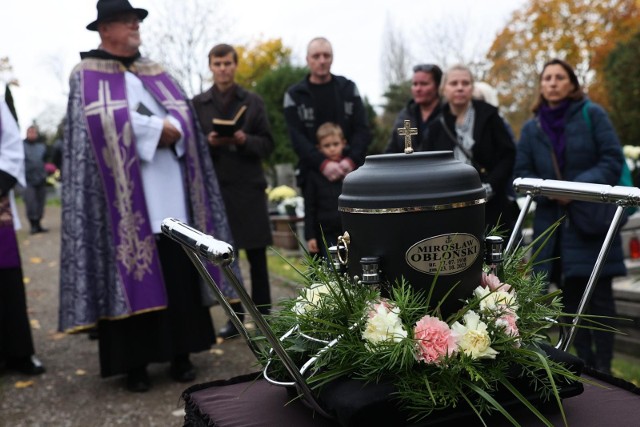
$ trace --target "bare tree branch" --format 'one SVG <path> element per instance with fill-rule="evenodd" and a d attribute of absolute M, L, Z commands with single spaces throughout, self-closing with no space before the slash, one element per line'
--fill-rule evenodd
<path fill-rule="evenodd" d="M 155 25 L 151 24 L 145 31 L 144 44 L 143 48 L 150 57 L 164 65 L 173 77 L 179 81 L 189 96 L 202 92 L 209 81 L 210 72 L 208 68 L 207 55 L 213 45 L 224 41 L 227 29 L 233 28 L 233 20 L 227 17 L 224 9 L 222 0 L 197 0 L 185 1 L 161 0 L 156 13 L 160 18 L 154 21 Z"/>
<path fill-rule="evenodd" d="M 381 65 L 384 87 L 400 84 L 410 78 L 413 60 L 410 50 L 406 42 L 401 28 L 396 27 L 389 15 L 387 15 L 383 35 L 383 46 L 381 58 Z"/>
<path fill-rule="evenodd" d="M 475 28 L 471 25 L 472 20 L 466 15 L 449 15 L 445 17 L 432 19 L 429 23 L 420 27 L 418 31 L 418 39 L 426 41 L 420 45 L 423 46 L 424 57 L 431 59 L 444 70 L 453 65 L 459 63 L 469 66 L 476 80 L 483 80 L 487 69 L 485 54 L 491 42 L 491 35 L 479 28 Z M 488 37 L 479 37 L 478 34 L 484 34 Z"/>

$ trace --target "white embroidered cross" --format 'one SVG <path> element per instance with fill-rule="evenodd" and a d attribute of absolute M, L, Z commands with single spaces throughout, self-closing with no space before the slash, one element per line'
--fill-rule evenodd
<path fill-rule="evenodd" d="M 112 119 L 114 110 L 125 108 L 128 108 L 128 104 L 127 100 L 112 100 L 111 97 L 110 85 L 108 81 L 104 80 L 99 80 L 98 99 L 85 107 L 85 116 L 100 115 L 102 120 L 104 120 L 106 116 Z"/>

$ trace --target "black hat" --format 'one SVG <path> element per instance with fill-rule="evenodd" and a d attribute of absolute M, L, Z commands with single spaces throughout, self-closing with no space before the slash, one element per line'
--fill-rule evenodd
<path fill-rule="evenodd" d="M 129 12 L 134 12 L 141 21 L 148 15 L 148 11 L 144 9 L 132 7 L 128 0 L 98 0 L 97 5 L 97 9 L 98 15 L 96 20 L 87 25 L 86 29 L 93 31 L 97 31 L 99 22 L 119 14 Z"/>

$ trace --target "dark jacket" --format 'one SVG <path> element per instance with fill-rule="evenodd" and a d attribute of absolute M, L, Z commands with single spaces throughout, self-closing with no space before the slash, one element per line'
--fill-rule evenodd
<path fill-rule="evenodd" d="M 274 148 L 274 143 L 262 99 L 257 95 L 237 86 L 235 99 L 229 107 L 232 116 L 242 105 L 247 105 L 241 128 L 247 135 L 246 144 L 239 146 L 209 147 L 216 174 L 218 178 L 228 217 L 235 243 L 238 248 L 248 249 L 264 247 L 272 243 L 266 192 L 267 183 L 261 162 L 270 155 Z M 205 136 L 213 130 L 212 118 L 224 118 L 214 99 L 212 89 L 193 97 L 193 105 Z"/>
<path fill-rule="evenodd" d="M 47 175 L 45 169 L 45 163 L 47 156 L 47 147 L 43 139 L 39 138 L 34 141 L 24 140 L 25 162 L 25 175 L 27 185 L 31 187 L 37 187 L 45 185 Z"/>
<path fill-rule="evenodd" d="M 599 105 L 590 103 L 587 110 L 591 122 L 590 126 L 581 112 L 586 100 L 573 102 L 567 113 L 565 132 L 566 138 L 565 164 L 562 173 L 563 180 L 601 184 L 616 185 L 621 174 L 623 158 L 622 150 L 614 129 L 606 113 Z M 537 117 L 526 122 L 521 132 L 514 173 L 514 177 L 557 179 L 551 158 L 552 146 Z M 578 233 L 569 221 L 565 220 L 561 226 L 560 259 L 562 270 L 566 277 L 589 277 L 592 271 L 604 238 L 586 238 Z M 534 224 L 534 239 L 565 214 L 565 208 L 554 201 L 544 197 L 537 197 Z M 618 234 L 613 242 L 601 274 L 603 277 L 620 276 L 626 274 L 620 238 Z M 547 261 L 553 256 L 557 235 L 553 234 L 538 256 L 538 261 Z M 537 271 L 551 272 L 551 262 L 545 262 L 536 266 Z"/>
<path fill-rule="evenodd" d="M 338 199 L 342 191 L 342 180 L 334 181 L 330 181 L 320 172 L 316 170 L 309 170 L 307 176 L 307 181 L 303 191 L 305 210 L 305 240 L 316 238 L 320 247 L 323 245 L 322 236 L 323 232 L 328 243 L 335 244 L 338 235 L 342 233 L 341 217 L 338 208 Z"/>
<path fill-rule="evenodd" d="M 412 128 L 416 128 L 419 134 L 411 136 L 412 148 L 416 151 L 425 151 L 423 149 L 428 132 L 421 126 L 422 118 L 419 105 L 412 100 L 401 110 L 395 119 L 388 144 L 384 153 L 403 153 L 405 148 L 405 137 L 398 134 L 398 129 L 404 127 L 404 120 L 410 120 Z M 427 120 L 426 125 L 429 125 L 437 118 L 441 111 L 441 104 L 438 104 L 431 113 Z"/>
<path fill-rule="evenodd" d="M 503 120 L 499 114 L 498 109 L 483 101 L 472 100 L 475 114 L 473 133 L 474 144 L 471 150 L 473 158 L 473 165 L 478 171 L 483 182 L 491 184 L 494 195 L 488 202 L 485 211 L 486 223 L 490 228 L 497 223 L 500 217 L 500 224 L 506 224 L 509 229 L 514 221 L 512 205 L 507 194 L 507 189 L 512 183 L 512 175 L 515 158 L 515 145 L 506 128 Z M 433 121 L 429 127 L 424 151 L 453 150 L 456 144 L 455 137 L 455 123 L 456 117 L 451 113 L 449 104 L 444 104 L 440 116 Z M 443 120 L 449 131 L 448 133 L 443 126 Z"/>
<path fill-rule="evenodd" d="M 315 133 L 322 123 L 317 123 L 314 100 L 310 88 L 310 84 L 307 76 L 304 80 L 290 87 L 287 91 L 284 98 L 284 113 L 290 138 L 294 149 L 299 159 L 300 174 L 304 175 L 308 169 L 319 170 L 326 157 L 317 150 Z M 352 160 L 356 166 L 362 165 L 372 139 L 363 102 L 355 83 L 341 76 L 332 75 L 338 101 L 335 107 L 339 117 L 338 124 L 342 128 L 347 145 L 343 154 Z"/>

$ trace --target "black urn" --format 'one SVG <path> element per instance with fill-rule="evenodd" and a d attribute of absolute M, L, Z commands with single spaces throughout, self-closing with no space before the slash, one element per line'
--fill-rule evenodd
<path fill-rule="evenodd" d="M 392 285 L 403 277 L 416 289 L 428 292 L 435 282 L 430 305 L 432 309 L 449 293 L 441 307 L 443 317 L 456 312 L 463 304 L 460 300 L 468 298 L 480 283 L 483 263 L 486 194 L 475 168 L 457 160 L 450 151 L 367 156 L 363 166 L 345 177 L 339 203 L 344 232 L 348 233 L 346 254 L 348 275 L 362 277 L 361 259 L 378 258 L 381 280 Z"/>

